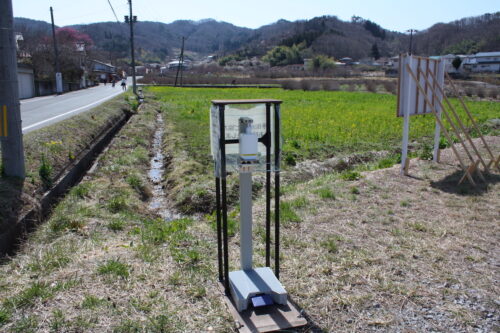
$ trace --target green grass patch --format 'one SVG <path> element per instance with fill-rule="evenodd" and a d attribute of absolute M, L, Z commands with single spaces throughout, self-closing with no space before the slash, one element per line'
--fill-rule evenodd
<path fill-rule="evenodd" d="M 86 295 L 84 298 L 84 299 L 81 304 L 81 308 L 86 309 L 93 309 L 98 307 L 102 305 L 107 303 L 108 301 L 104 299 L 96 297 L 97 296 L 91 295 Z"/>
<path fill-rule="evenodd" d="M 293 208 L 300 209 L 304 208 L 308 205 L 309 201 L 303 196 L 301 196 L 297 198 L 291 201 L 290 200 L 290 204 Z"/>
<path fill-rule="evenodd" d="M 52 331 L 57 332 L 62 331 L 63 329 L 67 324 L 64 314 L 61 309 L 57 309 L 52 312 L 52 317 L 49 325 Z"/>
<path fill-rule="evenodd" d="M 236 209 L 228 213 L 227 223 L 228 235 L 230 237 L 232 237 L 238 232 L 239 228 L 239 211 L 240 210 Z M 210 225 L 212 230 L 216 232 L 217 231 L 217 227 L 216 212 L 211 213 L 213 214 L 209 214 L 205 215 L 205 218 Z M 222 226 L 222 215 L 221 217 L 221 228 Z"/>
<path fill-rule="evenodd" d="M 336 197 L 334 193 L 331 188 L 326 187 L 322 187 L 314 191 L 314 193 L 318 194 L 319 197 L 323 199 L 327 199 L 334 200 L 336 199 Z"/>
<path fill-rule="evenodd" d="M 74 202 L 73 200 L 66 200 L 60 204 L 56 207 L 48 224 L 51 231 L 55 233 L 59 233 L 63 231 L 77 231 L 81 229 L 85 226 L 86 222 L 86 218 L 92 216 L 93 214 L 92 210 L 88 207 L 82 206 L 82 204 Z"/>
<path fill-rule="evenodd" d="M 360 194 L 360 191 L 358 187 L 354 186 L 349 189 L 351 190 L 349 190 L 352 195 L 356 195 Z"/>
<path fill-rule="evenodd" d="M 359 172 L 351 170 L 346 170 L 340 174 L 340 178 L 344 180 L 351 181 L 359 180 L 361 178 L 361 174 Z"/>
<path fill-rule="evenodd" d="M 284 224 L 295 223 L 299 223 L 302 221 L 301 219 L 294 210 L 291 203 L 290 202 L 282 201 L 280 204 L 280 221 Z"/>
<path fill-rule="evenodd" d="M 401 157 L 398 153 L 398 155 L 392 155 L 381 159 L 377 161 L 376 168 L 379 169 L 389 168 L 391 167 L 395 164 L 397 164 L 401 162 Z"/>
<path fill-rule="evenodd" d="M 91 194 L 92 187 L 91 183 L 87 182 L 83 182 L 73 187 L 70 191 L 70 195 L 80 199 L 83 199 Z"/>
<path fill-rule="evenodd" d="M 427 232 L 428 228 L 422 223 L 419 222 L 409 223 L 410 228 L 411 228 L 416 231 L 421 232 Z"/>
<path fill-rule="evenodd" d="M 35 282 L 29 287 L 20 292 L 19 294 L 5 300 L 4 303 L 4 307 L 14 309 L 27 307 L 31 306 L 39 299 L 43 301 L 48 299 L 53 296 L 54 291 L 49 285 L 43 282 Z"/>
<path fill-rule="evenodd" d="M 3 307 L 1 308 L 0 309 L 0 327 L 6 323 L 10 320 L 11 315 L 10 311 Z"/>
<path fill-rule="evenodd" d="M 119 231 L 123 230 L 125 225 L 125 221 L 121 218 L 113 218 L 108 222 L 107 227 L 108 229 L 112 231 Z"/>
<path fill-rule="evenodd" d="M 98 273 L 104 275 L 112 275 L 123 278 L 128 278 L 130 273 L 129 274 L 130 266 L 126 264 L 114 259 L 110 259 L 104 263 L 99 265 L 97 269 Z"/>
<path fill-rule="evenodd" d="M 129 208 L 129 200 L 128 195 L 122 193 L 110 198 L 107 202 L 107 206 L 108 210 L 112 213 L 117 213 L 127 211 Z"/>

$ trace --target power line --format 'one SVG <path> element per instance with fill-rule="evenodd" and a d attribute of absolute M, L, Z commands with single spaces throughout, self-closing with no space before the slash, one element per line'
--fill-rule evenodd
<path fill-rule="evenodd" d="M 116 21 L 119 23 L 121 23 L 117 16 L 115 11 L 110 1 L 111 0 L 107 0 L 110 7 L 112 11 L 114 16 L 115 16 Z"/>

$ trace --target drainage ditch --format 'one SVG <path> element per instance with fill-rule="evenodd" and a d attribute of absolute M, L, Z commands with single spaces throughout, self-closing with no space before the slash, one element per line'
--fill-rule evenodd
<path fill-rule="evenodd" d="M 47 217 L 51 212 L 53 206 L 59 202 L 70 188 L 78 184 L 92 166 L 94 162 L 115 136 L 128 121 L 132 117 L 132 112 L 124 112 L 121 118 L 114 124 L 102 133 L 87 149 L 80 153 L 78 158 L 70 165 L 65 170 L 54 182 L 53 187 L 42 196 L 38 205 L 10 224 L 10 228 L 0 235 L 0 258 L 5 256 L 14 254 L 22 242 L 23 238 Z"/>
<path fill-rule="evenodd" d="M 150 168 L 148 174 L 148 178 L 153 185 L 152 194 L 149 204 L 149 208 L 154 212 L 160 216 L 166 221 L 171 221 L 180 218 L 181 216 L 174 212 L 167 198 L 162 181 L 165 171 L 164 156 L 162 148 L 164 133 L 164 121 L 161 113 L 158 113 L 156 121 L 157 125 L 157 128 L 154 135 L 152 147 L 152 151 L 153 155 L 150 162 Z"/>

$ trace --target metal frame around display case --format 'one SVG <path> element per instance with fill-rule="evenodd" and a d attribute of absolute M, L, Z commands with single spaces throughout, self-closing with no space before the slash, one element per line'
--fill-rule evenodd
<path fill-rule="evenodd" d="M 279 211 L 280 189 L 280 157 L 281 153 L 280 140 L 280 108 L 281 100 L 267 99 L 253 99 L 249 100 L 213 100 L 212 105 L 218 108 L 218 115 L 220 134 L 218 148 L 220 151 L 220 165 L 215 161 L 216 175 L 216 211 L 217 225 L 218 259 L 219 281 L 223 283 L 226 294 L 229 294 L 229 268 L 227 212 L 227 187 L 226 178 L 227 174 L 226 165 L 226 144 L 239 144 L 239 139 L 225 139 L 225 110 L 227 105 L 242 104 L 265 104 L 266 108 L 266 133 L 257 140 L 266 146 L 266 151 L 266 250 L 266 267 L 271 267 L 271 172 L 275 172 L 275 201 L 274 226 L 275 238 L 274 269 L 275 275 L 279 280 L 280 262 L 279 256 L 280 238 L 280 218 Z M 273 165 L 271 148 L 272 142 L 271 132 L 274 132 L 274 163 Z M 274 127 L 272 130 L 271 108 L 274 108 Z"/>

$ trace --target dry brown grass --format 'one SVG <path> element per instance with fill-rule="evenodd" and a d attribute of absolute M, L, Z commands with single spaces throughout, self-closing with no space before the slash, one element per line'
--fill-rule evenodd
<path fill-rule="evenodd" d="M 349 182 L 326 176 L 299 185 L 284 196 L 283 201 L 292 203 L 302 196 L 309 202 L 305 208 L 295 209 L 303 222 L 285 224 L 282 243 L 283 264 L 282 281 L 294 299 L 304 308 L 314 323 L 326 331 L 344 332 L 361 331 L 447 331 L 460 332 L 480 330 L 491 331 L 498 329 L 498 259 L 500 252 L 498 244 L 499 230 L 500 175 L 488 177 L 488 191 L 476 191 L 468 185 L 457 186 L 456 164 L 435 164 L 425 161 L 414 161 L 411 166 L 411 177 L 399 176 L 399 166 L 366 173 L 361 180 Z M 321 199 L 315 191 L 320 188 L 329 188 L 337 199 Z M 491 137 L 490 142 L 495 144 L 496 152 L 500 147 L 500 140 Z M 447 151 L 443 155 L 444 163 L 452 162 Z"/>

